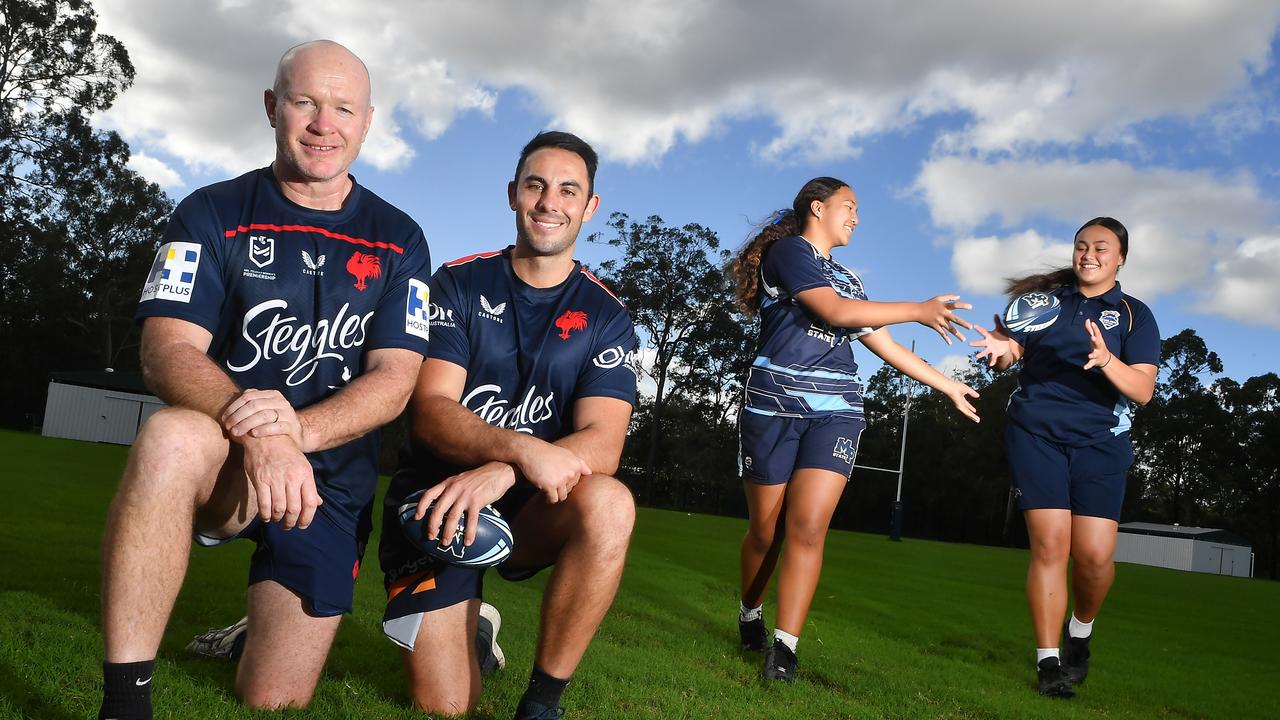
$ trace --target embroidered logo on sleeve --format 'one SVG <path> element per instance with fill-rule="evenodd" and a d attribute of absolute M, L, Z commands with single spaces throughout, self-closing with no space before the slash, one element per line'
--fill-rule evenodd
<path fill-rule="evenodd" d="M 175 241 L 163 245 L 158 251 L 142 291 L 140 302 L 158 299 L 189 303 L 193 292 L 201 255 L 201 246 L 196 243 Z"/>
<path fill-rule="evenodd" d="M 409 280 L 406 310 L 405 331 L 410 334 L 421 338 L 425 340 L 429 340 L 430 314 L 431 310 L 429 286 L 424 282 L 410 278 Z"/>

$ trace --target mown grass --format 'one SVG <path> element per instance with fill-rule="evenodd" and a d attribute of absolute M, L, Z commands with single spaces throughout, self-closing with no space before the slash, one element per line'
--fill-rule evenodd
<path fill-rule="evenodd" d="M 642 509 L 618 600 L 565 697 L 572 718 L 1280 718 L 1275 682 L 1280 675 L 1280 584 L 1121 565 L 1114 591 L 1096 628 L 1094 671 L 1074 701 L 1043 700 L 1033 692 L 1032 641 L 1022 591 L 1026 551 L 908 540 L 899 544 L 865 534 L 832 532 L 827 545 L 826 568 L 800 648 L 801 680 L 787 687 L 758 680 L 760 658 L 741 655 L 736 648 L 737 545 L 745 526 L 742 520 Z M 72 719 L 94 717 L 100 695 L 98 550 L 106 509 L 125 459 L 125 449 L 0 432 L 0 502 L 6 520 L 0 524 L 0 718 Z M 407 706 L 397 652 L 380 634 L 381 583 L 373 552 L 357 586 L 356 612 L 345 620 L 312 707 L 284 713 L 252 713 L 238 706 L 231 692 L 233 665 L 187 656 L 181 648 L 194 633 L 241 617 L 250 543 L 197 551 L 160 652 L 154 695 L 158 718 L 418 718 Z M 543 577 L 513 585 L 491 576 L 485 592 L 505 615 L 501 639 L 510 666 L 488 682 L 476 718 L 509 718 L 528 676 Z"/>

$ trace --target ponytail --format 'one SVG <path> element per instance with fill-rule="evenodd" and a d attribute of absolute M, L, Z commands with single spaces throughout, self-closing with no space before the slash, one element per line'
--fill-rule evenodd
<path fill-rule="evenodd" d="M 1019 278 L 1008 278 L 1005 291 L 1010 297 L 1016 297 L 1031 292 L 1043 292 L 1063 287 L 1073 286 L 1077 281 L 1074 268 L 1068 267 L 1044 273 L 1030 275 Z M 1073 237 L 1078 237 L 1083 230 L 1092 226 L 1100 226 L 1110 231 L 1117 237 L 1119 244 L 1119 253 L 1122 260 L 1127 259 L 1128 245 L 1128 229 L 1120 222 L 1114 218 L 1102 216 L 1091 219 L 1079 228 Z"/>
<path fill-rule="evenodd" d="M 760 269 L 765 253 L 771 245 L 780 239 L 801 233 L 811 212 L 810 206 L 813 201 L 825 201 L 842 187 L 848 187 L 847 183 L 832 177 L 818 177 L 807 182 L 795 197 L 791 208 L 779 211 L 770 216 L 761 227 L 758 233 L 741 248 L 729 268 L 735 282 L 735 299 L 738 306 L 748 317 L 756 315 L 759 306 L 760 284 Z"/>
<path fill-rule="evenodd" d="M 1007 278 L 1005 293 L 1011 297 L 1017 297 L 1030 292 L 1043 292 L 1073 285 L 1076 281 L 1075 271 L 1069 267 L 1043 273 L 1030 275 L 1019 278 Z"/>
<path fill-rule="evenodd" d="M 748 317 L 754 316 L 758 310 L 760 287 L 760 269 L 765 251 L 778 240 L 793 235 L 798 235 L 803 229 L 793 209 L 785 209 L 775 213 L 772 217 L 752 239 L 745 244 L 731 263 L 730 269 L 735 285 L 735 299 L 738 306 Z"/>

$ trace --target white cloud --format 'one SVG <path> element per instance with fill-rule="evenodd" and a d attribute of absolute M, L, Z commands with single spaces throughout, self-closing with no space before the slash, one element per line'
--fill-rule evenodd
<path fill-rule="evenodd" d="M 135 152 L 131 156 L 128 164 L 129 168 L 165 189 L 175 188 L 183 186 L 183 180 L 180 174 L 161 160 L 150 156 L 142 152 Z"/>
<path fill-rule="evenodd" d="M 1247 238 L 1223 259 L 1217 262 L 1205 297 L 1199 308 L 1205 312 L 1221 315 L 1246 323 L 1264 325 L 1280 330 L 1280 235 Z"/>
<path fill-rule="evenodd" d="M 1060 268 L 1070 264 L 1071 242 L 1047 238 L 1032 229 L 1005 237 L 988 236 L 964 238 L 956 241 L 953 250 L 951 265 L 961 291 L 989 294 L 1003 294 L 1006 278 Z"/>
<path fill-rule="evenodd" d="M 1257 272 L 1259 268 L 1277 268 L 1276 252 L 1263 236 L 1272 231 L 1280 206 L 1264 195 L 1250 175 L 1222 178 L 1208 172 L 1162 168 L 1142 169 L 1119 161 L 1073 162 L 1004 161 L 989 163 L 967 158 L 945 157 L 926 162 L 915 185 L 926 204 L 935 224 L 956 234 L 951 265 L 962 287 L 979 292 L 994 292 L 1006 277 L 1051 266 L 1066 266 L 1070 262 L 1069 237 L 1048 238 L 1030 227 L 1049 221 L 1073 228 L 1096 215 L 1110 215 L 1124 222 L 1130 233 L 1129 259 L 1119 277 L 1126 290 L 1138 297 L 1153 299 L 1162 294 L 1183 293 L 1199 301 L 1200 310 L 1254 323 L 1265 322 L 1255 308 L 1246 313 L 1244 307 L 1278 297 Z M 971 230 L 988 222 L 1012 231 L 1006 235 L 974 237 Z"/>
<path fill-rule="evenodd" d="M 941 358 L 938 362 L 932 363 L 932 367 L 940 373 L 951 379 L 963 381 L 972 369 L 971 356 L 964 354 L 948 354 Z"/>
<path fill-rule="evenodd" d="M 778 134 L 757 149 L 768 160 L 850 158 L 871 138 L 944 113 L 959 120 L 938 142 L 938 148 L 1002 151 L 1045 143 L 1126 142 L 1132 124 L 1158 116 L 1197 116 L 1233 99 L 1266 64 L 1280 6 L 1265 0 L 1141 4 L 1086 0 L 1062 5 L 1003 0 L 939 3 L 914 13 L 874 0 L 800 5 L 759 0 L 639 0 L 629 3 L 592 0 L 538 3 L 396 1 L 371 4 L 318 0 L 295 0 L 266 6 L 233 0 L 211 3 L 189 0 L 99 0 L 103 30 L 124 40 L 139 70 L 137 81 L 104 120 L 134 142 L 150 143 L 194 167 L 239 170 L 263 163 L 271 149 L 258 99 L 283 48 L 311 37 L 333 37 L 355 50 L 370 65 L 378 114 L 364 159 L 380 167 L 401 167 L 413 157 L 396 116 L 430 139 L 468 112 L 491 114 L 501 92 L 518 88 L 554 124 L 580 132 L 613 159 L 651 162 L 681 141 L 696 142 L 734 118 L 761 117 L 774 121 Z"/>

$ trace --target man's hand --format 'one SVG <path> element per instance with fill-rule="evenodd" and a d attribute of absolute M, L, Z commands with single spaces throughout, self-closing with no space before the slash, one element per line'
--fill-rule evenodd
<path fill-rule="evenodd" d="M 565 500 L 583 476 L 592 474 L 592 470 L 580 456 L 566 448 L 535 440 L 529 443 L 518 463 L 520 471 L 527 480 L 546 495 L 549 502 L 553 504 Z"/>
<path fill-rule="evenodd" d="M 466 513 L 467 523 L 463 544 L 469 547 L 474 540 L 478 525 L 477 517 L 481 508 L 498 500 L 516 483 L 515 470 L 508 463 L 490 462 L 476 468 L 448 478 L 424 492 L 418 503 L 415 519 L 421 519 L 433 501 L 435 505 L 426 524 L 428 540 L 440 540 L 444 548 L 453 542 L 453 532 L 462 514 Z M 441 527 L 448 528 L 448 537 L 438 537 Z"/>
<path fill-rule="evenodd" d="M 286 530 L 296 526 L 304 529 L 310 525 L 317 509 L 323 502 L 316 490 L 312 469 L 306 457 L 290 438 L 281 436 L 253 439 L 244 442 L 244 471 L 255 492 L 260 517 L 267 522 L 280 521 Z"/>
<path fill-rule="evenodd" d="M 232 440 L 242 442 L 245 437 L 261 438 L 275 436 L 289 436 L 296 446 L 304 452 L 308 451 L 301 422 L 295 410 L 278 390 L 259 390 L 250 388 L 245 390 L 228 405 L 221 418 L 221 423 Z"/>
<path fill-rule="evenodd" d="M 958 309 L 973 309 L 971 304 L 958 302 L 960 295 L 942 295 L 917 303 L 919 310 L 917 316 L 917 322 L 936 331 L 948 345 L 953 344 L 948 332 L 963 342 L 967 338 L 953 326 L 958 325 L 968 329 L 972 329 L 971 324 L 967 321 L 953 312 Z"/>

